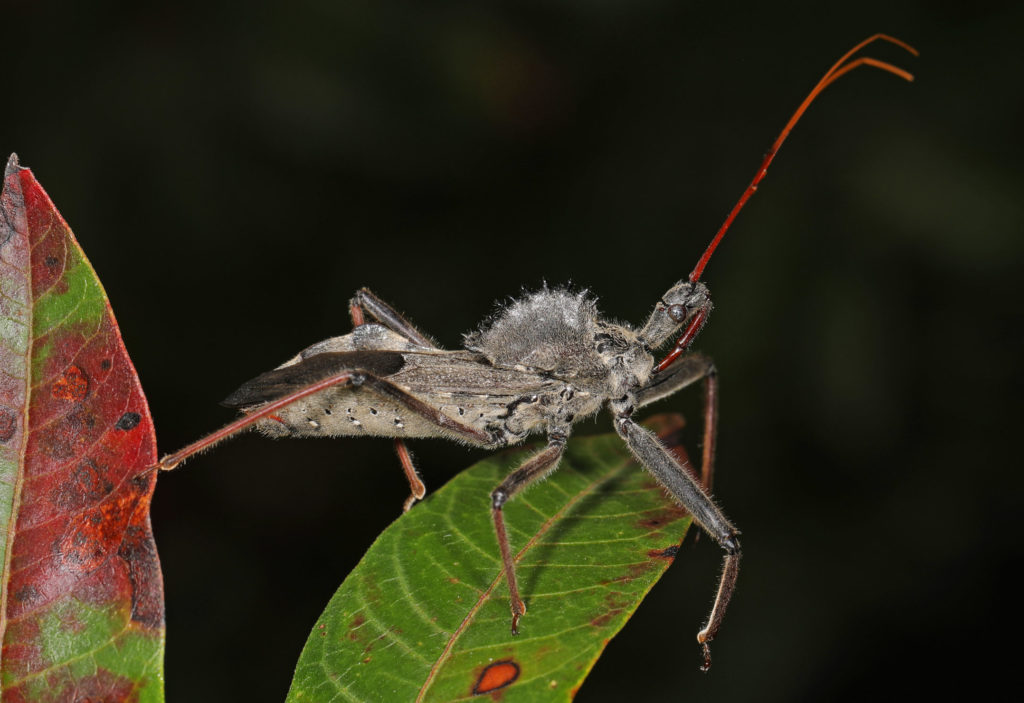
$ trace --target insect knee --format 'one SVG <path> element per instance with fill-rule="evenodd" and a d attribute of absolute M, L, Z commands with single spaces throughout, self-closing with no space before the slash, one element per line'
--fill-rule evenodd
<path fill-rule="evenodd" d="M 491 498 L 492 509 L 496 510 L 500 510 L 507 501 L 509 497 L 507 493 L 503 489 L 499 488 L 492 491 Z"/>

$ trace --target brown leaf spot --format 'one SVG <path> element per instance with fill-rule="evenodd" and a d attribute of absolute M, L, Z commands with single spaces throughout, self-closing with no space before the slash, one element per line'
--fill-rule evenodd
<path fill-rule="evenodd" d="M 11 439 L 15 433 L 18 425 L 17 416 L 14 411 L 6 407 L 0 406 L 0 443 L 5 443 Z"/>
<path fill-rule="evenodd" d="M 83 371 L 78 367 L 74 365 L 68 367 L 64 374 L 53 383 L 51 390 L 53 397 L 57 399 L 77 402 L 84 399 L 88 390 L 88 380 Z"/>
<path fill-rule="evenodd" d="M 111 492 L 114 487 L 112 483 L 104 477 L 104 470 L 90 459 L 85 459 L 75 469 L 70 479 L 64 482 L 51 494 L 50 499 L 52 503 L 66 513 L 74 512 L 88 506 L 95 505 Z"/>
<path fill-rule="evenodd" d="M 119 676 L 105 669 L 97 669 L 94 674 L 73 680 L 59 691 L 51 691 L 53 697 L 49 700 L 62 701 L 72 701 L 76 703 L 104 703 L 116 701 L 120 703 L 138 703 L 139 683 L 123 676 Z"/>
<path fill-rule="evenodd" d="M 139 500 L 139 496 L 134 491 L 123 491 L 116 495 L 108 496 L 101 504 L 68 518 L 63 536 L 54 546 L 64 566 L 74 571 L 91 572 L 103 564 L 120 546 L 125 537 L 126 527 Z"/>
<path fill-rule="evenodd" d="M 136 507 L 118 554 L 128 567 L 132 584 L 131 597 L 131 618 L 134 622 L 153 629 L 162 629 L 164 625 L 164 611 L 161 593 L 162 578 L 159 562 L 148 521 L 149 509 L 149 500 L 147 496 L 141 500 Z"/>
<path fill-rule="evenodd" d="M 590 624 L 595 627 L 601 627 L 608 624 L 613 619 L 622 612 L 622 609 L 613 609 L 594 618 L 590 621 Z"/>
<path fill-rule="evenodd" d="M 40 598 L 41 594 L 33 585 L 29 584 L 18 589 L 14 594 L 15 600 L 20 604 L 30 603 Z"/>
<path fill-rule="evenodd" d="M 134 412 L 126 412 L 120 417 L 115 426 L 122 431 L 127 431 L 136 427 L 141 422 L 141 414 Z"/>
<path fill-rule="evenodd" d="M 646 530 L 659 530 L 667 524 L 681 518 L 687 514 L 683 508 L 677 506 L 673 506 L 669 508 L 659 510 L 642 518 L 635 523 L 637 527 Z"/>
<path fill-rule="evenodd" d="M 654 558 L 661 558 L 670 560 L 674 560 L 679 550 L 679 545 L 672 545 L 662 550 L 650 550 L 647 555 Z"/>
<path fill-rule="evenodd" d="M 514 660 L 503 660 L 492 663 L 483 669 L 472 689 L 472 695 L 482 695 L 509 686 L 518 679 L 521 671 L 520 666 Z"/>

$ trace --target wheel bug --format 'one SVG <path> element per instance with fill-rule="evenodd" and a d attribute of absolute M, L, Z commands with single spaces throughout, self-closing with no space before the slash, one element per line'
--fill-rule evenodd
<path fill-rule="evenodd" d="M 235 422 L 162 459 L 156 468 L 170 470 L 189 457 L 251 426 L 270 436 L 391 436 L 412 491 L 402 507 L 407 511 L 427 493 L 404 444 L 407 438 L 441 437 L 492 450 L 521 442 L 531 433 L 546 432 L 548 444 L 514 471 L 491 493 L 491 511 L 510 594 L 512 634 L 527 608 L 520 594 L 503 514 L 504 503 L 557 468 L 573 424 L 608 407 L 616 430 L 642 464 L 724 550 L 724 566 L 711 614 L 696 638 L 703 648 L 703 670 L 711 665 L 709 644 L 718 632 L 737 580 L 740 556 L 739 533 L 708 495 L 712 481 L 718 413 L 718 377 L 710 357 L 688 351 L 713 309 L 708 288 L 700 280 L 707 263 L 740 210 L 757 189 L 775 155 L 807 108 L 825 88 L 858 66 L 872 66 L 911 81 L 909 72 L 873 58 L 853 55 L 876 40 L 888 41 L 915 55 L 916 50 L 899 40 L 879 33 L 857 44 L 834 64 L 801 103 L 763 159 L 760 168 L 688 276 L 666 291 L 643 326 L 636 328 L 603 319 L 594 300 L 588 293 L 546 287 L 512 302 L 464 338 L 463 350 L 444 350 L 365 287 L 349 301 L 353 332 L 314 344 L 280 366 L 245 383 L 222 403 L 243 413 Z M 653 434 L 635 422 L 632 415 L 640 408 L 698 382 L 703 382 L 704 397 L 702 462 L 699 481 L 680 465 Z M 674 338 L 674 346 L 659 362 L 653 353 Z"/>

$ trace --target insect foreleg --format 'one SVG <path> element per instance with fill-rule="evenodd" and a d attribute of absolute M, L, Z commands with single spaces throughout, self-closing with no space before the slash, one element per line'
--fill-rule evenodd
<path fill-rule="evenodd" d="M 718 378 L 717 371 L 712 360 L 703 354 L 695 353 L 681 357 L 663 371 L 653 374 L 649 382 L 637 394 L 638 407 L 642 407 L 674 393 L 701 380 L 704 382 L 704 404 L 701 482 L 705 491 L 709 491 L 712 485 L 718 420 Z"/>
<path fill-rule="evenodd" d="M 491 510 L 510 594 L 512 618 L 511 627 L 512 634 L 518 634 L 518 623 L 520 618 L 526 611 L 526 607 L 519 594 L 515 571 L 515 564 L 508 538 L 502 511 L 504 504 L 531 483 L 551 473 L 556 467 L 564 451 L 567 433 L 550 433 L 548 446 L 528 460 L 508 476 L 491 494 Z"/>
<path fill-rule="evenodd" d="M 364 312 L 389 329 L 405 337 L 413 343 L 426 348 L 438 348 L 436 344 L 409 322 L 404 317 L 367 288 L 358 289 L 350 302 L 350 313 L 354 326 L 365 324 Z"/>
<path fill-rule="evenodd" d="M 704 669 L 711 666 L 709 643 L 716 635 L 735 587 L 740 556 L 740 547 L 737 537 L 739 532 L 725 517 L 696 481 L 672 456 L 653 434 L 638 425 L 627 415 L 619 415 L 615 421 L 616 429 L 641 463 L 691 514 L 696 522 L 725 550 L 724 566 L 717 595 L 707 623 L 697 636 L 698 641 L 704 648 Z"/>

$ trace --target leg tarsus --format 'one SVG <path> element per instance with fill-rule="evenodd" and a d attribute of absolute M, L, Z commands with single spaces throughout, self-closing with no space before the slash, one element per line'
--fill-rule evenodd
<path fill-rule="evenodd" d="M 723 546 L 727 551 L 724 561 L 723 571 L 714 603 L 707 623 L 697 636 L 698 643 L 702 646 L 704 661 L 701 671 L 707 671 L 711 665 L 710 649 L 709 644 L 718 633 L 726 610 L 735 588 L 740 557 L 740 550 L 738 541 L 733 537 Z"/>

